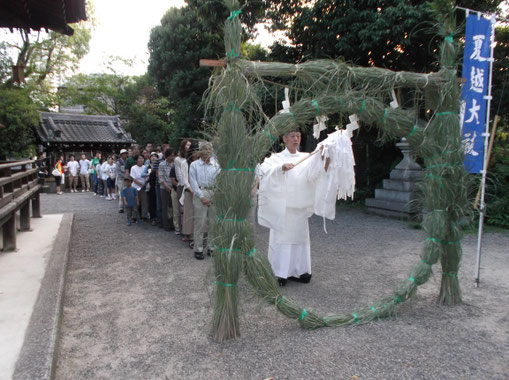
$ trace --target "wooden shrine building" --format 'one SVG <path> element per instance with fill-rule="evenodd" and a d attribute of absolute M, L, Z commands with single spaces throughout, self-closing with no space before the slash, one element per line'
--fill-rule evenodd
<path fill-rule="evenodd" d="M 66 113 L 40 112 L 40 122 L 38 127 L 36 128 L 39 147 L 39 151 L 44 151 L 49 159 L 51 164 L 54 163 L 58 154 L 63 154 L 66 162 L 73 153 L 78 161 L 82 153 L 86 154 L 89 159 L 98 151 L 102 153 L 103 157 L 113 153 L 119 154 L 120 149 L 129 147 L 135 142 L 132 138 L 130 133 L 127 133 L 120 124 L 119 116 L 97 115 L 90 115 L 74 113 Z"/>

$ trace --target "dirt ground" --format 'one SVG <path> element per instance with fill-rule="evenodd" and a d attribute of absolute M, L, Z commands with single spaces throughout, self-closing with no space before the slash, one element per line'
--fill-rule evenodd
<path fill-rule="evenodd" d="M 127 227 L 123 214 L 117 214 L 116 204 L 94 197 L 89 193 L 42 196 L 43 213 L 75 212 L 75 220 L 68 272 L 56 379 L 267 379 L 481 379 L 509 379 L 509 232 L 487 232 L 484 237 L 480 289 L 472 288 L 476 249 L 476 234 L 467 234 L 463 241 L 464 254 L 460 275 L 464 304 L 453 307 L 438 306 L 436 302 L 440 283 L 440 267 L 434 265 L 435 274 L 428 283 L 422 285 L 414 298 L 398 306 L 398 315 L 394 318 L 372 322 L 366 325 L 305 331 L 297 323 L 282 316 L 272 306 L 263 304 L 250 293 L 248 284 L 244 281 L 238 285 L 242 296 L 241 321 L 242 337 L 219 345 L 211 339 L 210 332 L 213 304 L 211 298 L 211 259 L 196 261 L 190 248 L 176 235 L 148 225 Z M 304 307 L 324 313 L 350 312 L 381 297 L 388 296 L 397 282 L 406 278 L 413 264 L 417 262 L 425 238 L 423 230 L 413 229 L 408 223 L 365 214 L 362 210 L 343 206 L 338 208 L 336 220 L 327 224 L 328 235 L 324 233 L 322 219 L 314 217 L 310 220 L 313 278 L 310 284 L 289 283 L 282 293 L 302 303 Z M 268 231 L 257 225 L 257 251 L 266 252 Z"/>

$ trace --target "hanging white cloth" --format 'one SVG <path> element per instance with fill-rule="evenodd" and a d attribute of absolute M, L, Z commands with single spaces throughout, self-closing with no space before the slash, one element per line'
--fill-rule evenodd
<path fill-rule="evenodd" d="M 353 198 L 355 187 L 355 173 L 354 169 L 355 163 L 351 142 L 348 131 L 337 131 L 329 135 L 327 139 L 318 144 L 317 150 L 321 150 L 321 154 L 315 154 L 306 161 L 310 161 L 306 166 L 306 176 L 310 182 L 315 184 L 314 211 L 315 214 L 331 220 L 335 219 L 336 200 L 341 199 L 345 200 L 349 197 Z M 323 170 L 328 160 L 327 171 Z"/>

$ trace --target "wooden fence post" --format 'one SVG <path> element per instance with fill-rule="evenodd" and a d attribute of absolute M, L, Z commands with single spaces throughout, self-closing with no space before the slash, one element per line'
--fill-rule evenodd
<path fill-rule="evenodd" d="M 25 204 L 20 209 L 20 231 L 29 231 L 30 229 L 30 200 L 27 200 Z"/>
<path fill-rule="evenodd" d="M 32 199 L 32 217 L 37 218 L 41 218 L 42 216 L 40 206 L 40 191 L 38 191 L 34 196 Z"/>
<path fill-rule="evenodd" d="M 4 224 L 2 229 L 3 231 L 3 250 L 4 252 L 16 250 L 16 223 L 15 212 L 13 212 L 8 220 Z"/>

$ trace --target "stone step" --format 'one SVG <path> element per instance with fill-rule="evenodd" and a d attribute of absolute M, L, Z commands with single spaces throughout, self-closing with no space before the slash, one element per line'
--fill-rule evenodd
<path fill-rule="evenodd" d="M 405 220 L 412 220 L 416 219 L 415 214 L 408 214 L 410 213 L 396 211 L 381 209 L 370 207 L 367 208 L 367 213 L 372 214 L 374 214 L 386 217 Z"/>
<path fill-rule="evenodd" d="M 415 181 L 422 180 L 424 174 L 422 170 L 407 170 L 393 169 L 390 174 L 390 179 L 399 180 L 411 181 Z"/>
<path fill-rule="evenodd" d="M 401 202 L 371 198 L 365 199 L 365 204 L 368 208 L 370 207 L 380 209 L 395 211 L 407 213 L 412 214 L 419 212 L 416 204 L 412 202 Z"/>
<path fill-rule="evenodd" d="M 416 189 L 417 188 L 417 184 L 416 182 L 404 181 L 400 180 L 384 179 L 383 182 L 383 187 L 384 189 L 401 191 L 412 191 Z"/>
<path fill-rule="evenodd" d="M 375 198 L 381 200 L 386 200 L 406 203 L 416 198 L 412 192 L 394 190 L 386 189 L 375 189 Z"/>

